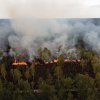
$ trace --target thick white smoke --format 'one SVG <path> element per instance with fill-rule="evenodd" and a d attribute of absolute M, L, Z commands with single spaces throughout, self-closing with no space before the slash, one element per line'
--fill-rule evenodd
<path fill-rule="evenodd" d="M 69 52 L 69 48 L 72 50 L 78 42 L 77 41 L 81 38 L 86 45 L 84 46 L 86 47 L 90 47 L 98 52 L 100 52 L 100 19 L 14 19 L 10 20 L 4 20 L 0 21 L 1 25 L 0 23 L 0 46 L 3 47 L 8 40 L 9 43 L 12 48 L 21 49 L 26 49 L 31 57 L 31 55 L 36 55 L 37 49 L 41 47 L 42 48 L 46 47 L 52 51 L 53 52 L 58 50 L 61 45 L 60 51 L 61 49 L 61 52 Z M 7 25 L 8 21 L 10 24 Z M 3 41 L 4 40 L 6 41 Z"/>
<path fill-rule="evenodd" d="M 36 52 L 38 48 L 42 47 L 42 48 L 46 47 L 52 51 L 52 52 L 57 51 L 57 48 L 62 47 L 60 48 L 62 52 L 67 52 L 71 51 L 75 46 L 80 37 L 85 43 L 85 46 L 88 47 L 88 46 L 97 51 L 98 52 L 100 52 L 100 19 L 64 19 L 62 17 L 66 18 L 71 18 L 76 17 L 80 18 L 81 17 L 95 17 L 99 14 L 97 9 L 96 8 L 91 6 L 95 6 L 100 2 L 97 0 L 95 1 L 85 0 L 86 1 L 80 0 L 75 1 L 71 0 L 64 0 L 63 2 L 60 0 L 11 0 L 2 0 L 1 3 L 3 12 L 12 19 L 10 21 L 11 27 L 10 25 L 6 25 L 6 21 L 3 20 L 1 23 L 5 24 L 0 26 L 0 47 L 1 47 L 5 48 L 8 43 L 9 43 L 12 48 L 21 49 L 27 49 L 28 52 L 30 56 L 32 55 L 36 55 Z M 61 18 L 63 19 L 47 19 L 49 18 Z M 68 50 L 69 47 L 71 50 Z"/>
<path fill-rule="evenodd" d="M 74 48 L 74 47 L 77 43 L 78 39 L 81 37 L 85 44 L 87 44 L 86 47 L 89 46 L 93 49 L 99 52 L 100 50 L 100 19 L 14 19 L 16 20 L 11 20 L 11 24 L 14 30 L 17 35 L 10 35 L 8 39 L 11 46 L 15 48 L 17 47 L 21 47 L 27 49 L 30 55 L 35 55 L 38 48 L 42 48 L 46 47 L 52 51 L 57 50 L 57 47 L 58 49 L 60 45 L 63 53 L 67 51 L 67 47 Z"/>
<path fill-rule="evenodd" d="M 12 34 L 9 38 L 9 42 L 11 46 L 15 48 L 18 47 L 22 47 L 28 49 L 29 53 L 30 54 L 34 54 L 35 56 L 35 51 L 36 53 L 37 49 L 41 47 L 42 48 L 46 47 L 53 51 L 53 50 L 57 49 L 60 45 L 65 46 L 66 43 L 67 45 L 67 38 L 69 37 L 67 37 L 70 32 L 71 28 L 70 26 L 65 23 L 62 24 L 62 23 L 57 20 L 52 19 L 48 20 L 46 19 L 42 20 L 44 19 L 39 20 L 39 19 L 34 20 L 30 19 L 21 19 L 23 20 L 19 19 L 20 20 L 16 19 L 17 20 L 12 20 L 11 23 L 13 28 L 17 34 L 17 36 L 12 36 Z"/>

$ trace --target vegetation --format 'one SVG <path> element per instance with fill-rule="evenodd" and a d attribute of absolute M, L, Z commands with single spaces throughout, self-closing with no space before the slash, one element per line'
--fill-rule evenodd
<path fill-rule="evenodd" d="M 100 98 L 100 58 L 98 54 L 95 51 L 83 49 L 84 48 L 77 48 L 80 53 L 80 59 L 81 61 L 77 63 L 69 62 L 72 64 L 64 63 L 64 57 L 62 54 L 58 57 L 58 61 L 57 64 L 52 64 L 47 66 L 50 68 L 43 69 L 43 67 L 41 67 L 46 65 L 39 65 L 38 66 L 33 63 L 31 65 L 21 69 L 19 65 L 15 68 L 13 68 L 11 64 L 8 63 L 13 62 L 12 61 L 11 57 L 3 57 L 2 61 L 0 63 L 0 100 L 99 100 Z M 51 51 L 46 48 L 45 47 L 42 51 L 41 47 L 38 51 L 38 53 L 41 58 L 42 59 L 46 61 L 51 57 Z M 76 67 L 74 67 L 79 65 L 81 71 L 77 71 Z M 39 71 L 36 70 L 38 70 L 37 67 L 39 66 Z M 0 53 L 0 56 L 2 56 L 2 53 Z M 67 73 L 65 70 L 65 66 L 67 71 Z M 69 70 L 74 70 L 72 71 Z"/>

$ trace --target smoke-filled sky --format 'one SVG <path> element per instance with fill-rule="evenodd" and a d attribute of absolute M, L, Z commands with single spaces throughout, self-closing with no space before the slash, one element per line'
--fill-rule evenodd
<path fill-rule="evenodd" d="M 74 48 L 80 38 L 83 40 L 86 45 L 84 46 L 86 47 L 90 47 L 98 52 L 100 52 L 100 19 L 78 19 L 80 18 L 74 19 L 36 19 L 28 19 L 24 18 L 22 19 L 18 19 L 14 20 L 6 19 L 1 19 L 0 22 L 0 47 L 4 47 L 9 43 L 12 48 L 20 48 L 27 49 L 28 53 L 31 55 L 35 55 L 37 49 L 41 47 L 46 47 L 53 51 L 58 49 L 57 48 L 60 46 L 62 46 L 62 51 L 65 52 L 67 51 L 66 47 Z"/>
<path fill-rule="evenodd" d="M 0 0 L 0 18 L 17 18 L 15 17 L 20 18 L 21 16 L 21 18 L 25 17 L 40 18 L 81 18 L 79 17 L 83 18 L 85 17 L 86 18 L 91 18 L 91 17 L 93 18 L 100 17 L 100 0 Z"/>
<path fill-rule="evenodd" d="M 4 47 L 9 43 L 11 47 L 16 48 L 24 48 L 28 49 L 29 54 L 35 53 L 35 49 L 39 48 L 40 47 L 47 47 L 52 51 L 59 47 L 61 44 L 64 51 L 65 47 L 68 46 L 74 47 L 77 43 L 78 39 L 81 38 L 86 44 L 86 46 L 89 46 L 95 50 L 99 52 L 100 52 L 100 19 L 92 19 L 95 18 L 100 17 L 100 4 L 99 0 L 0 0 L 0 19 L 1 17 L 0 24 L 0 47 Z M 83 19 L 63 19 L 65 18 L 85 18 Z M 87 18 L 93 18 L 91 19 L 85 19 Z M 11 18 L 8 20 L 6 19 Z"/>

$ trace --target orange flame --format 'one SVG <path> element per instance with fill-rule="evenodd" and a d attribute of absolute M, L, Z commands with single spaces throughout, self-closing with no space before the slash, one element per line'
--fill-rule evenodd
<path fill-rule="evenodd" d="M 80 62 L 80 59 L 74 60 L 76 59 L 64 59 L 64 62 Z M 58 61 L 59 60 L 55 59 L 54 60 L 50 62 L 52 64 L 53 63 L 57 63 Z M 45 64 L 49 64 L 49 62 L 46 61 Z"/>
<path fill-rule="evenodd" d="M 16 59 L 12 65 L 27 65 L 27 63 L 23 61 L 21 61 L 17 62 Z"/>
<path fill-rule="evenodd" d="M 54 58 L 54 63 L 57 63 L 59 61 L 55 59 Z"/>
<path fill-rule="evenodd" d="M 12 65 L 26 65 L 28 64 L 24 61 L 21 61 L 17 62 L 16 59 L 15 60 Z M 80 62 L 80 59 L 74 60 L 76 59 L 64 59 L 64 62 Z M 58 61 L 59 60 L 55 59 L 54 60 L 50 62 L 46 61 L 45 60 L 45 64 L 50 64 L 48 63 L 54 64 L 52 63 L 57 63 Z M 35 64 L 36 64 L 36 63 L 35 62 Z"/>

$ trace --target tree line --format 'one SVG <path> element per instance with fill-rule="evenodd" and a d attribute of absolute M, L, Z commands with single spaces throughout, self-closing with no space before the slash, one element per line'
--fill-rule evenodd
<path fill-rule="evenodd" d="M 39 70 L 37 74 L 37 68 L 38 66 L 33 63 L 29 66 L 24 67 L 18 66 L 17 67 L 13 69 L 10 63 L 12 63 L 12 58 L 10 57 L 4 57 L 2 61 L 0 63 L 0 100 L 99 100 L 100 96 L 100 57 L 98 53 L 92 50 L 88 50 L 83 48 L 76 48 L 80 53 L 80 63 L 73 63 L 73 62 L 69 64 L 64 62 L 64 57 L 61 53 L 58 57 L 58 62 L 55 64 L 49 65 L 49 68 L 44 68 L 44 70 L 42 66 L 39 66 Z M 40 48 L 38 51 L 40 58 L 44 60 L 48 60 L 51 55 L 51 51 L 46 48 L 42 51 Z M 66 72 L 65 70 L 65 66 L 67 71 L 69 70 L 68 68 L 73 69 L 73 71 Z M 81 71 L 77 72 L 78 68 L 74 66 L 79 66 L 78 69 L 80 66 Z M 37 77 L 38 75 L 39 73 L 39 77 Z M 75 71 L 76 73 L 73 72 Z"/>

